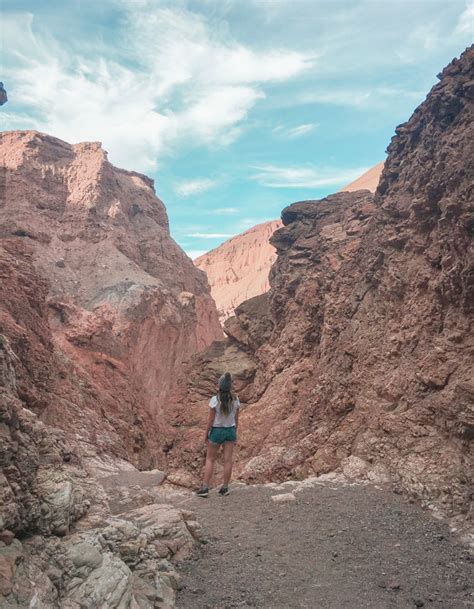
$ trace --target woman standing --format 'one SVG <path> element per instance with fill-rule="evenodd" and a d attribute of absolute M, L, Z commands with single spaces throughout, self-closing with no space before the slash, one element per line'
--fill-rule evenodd
<path fill-rule="evenodd" d="M 232 378 L 230 373 L 226 372 L 219 380 L 217 394 L 210 399 L 209 406 L 209 414 L 206 431 L 205 439 L 208 443 L 203 483 L 197 495 L 201 497 L 209 497 L 209 484 L 213 474 L 215 461 L 218 453 L 219 447 L 223 445 L 224 471 L 223 484 L 219 491 L 220 495 L 224 496 L 229 494 L 228 486 L 232 472 L 233 450 L 236 442 L 240 403 L 238 397 L 232 390 Z"/>

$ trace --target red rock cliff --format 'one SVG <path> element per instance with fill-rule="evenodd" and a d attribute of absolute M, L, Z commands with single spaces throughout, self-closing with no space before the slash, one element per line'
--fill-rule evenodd
<path fill-rule="evenodd" d="M 160 471 L 139 472 L 126 460 L 152 450 L 151 438 L 156 426 L 152 417 L 144 411 L 142 424 L 134 418 L 133 404 L 130 413 L 115 399 L 121 396 L 104 390 L 101 377 L 93 378 L 59 349 L 48 322 L 48 282 L 40 277 L 33 264 L 33 251 L 22 239 L 3 239 L 0 245 L 0 275 L 2 292 L 0 318 L 0 607 L 28 608 L 34 606 L 57 609 L 90 605 L 92 590 L 96 607 L 151 607 L 150 603 L 173 607 L 177 577 L 172 561 L 182 559 L 192 551 L 199 530 L 191 512 L 178 510 L 163 503 L 163 495 L 153 496 L 139 485 L 146 481 L 155 488 L 164 477 Z M 57 412 L 57 427 L 44 423 L 44 409 Z M 91 472 L 104 476 L 101 480 L 91 476 Z"/>
<path fill-rule="evenodd" d="M 155 195 L 152 181 L 143 175 L 112 167 L 99 143 L 69 144 L 37 132 L 8 132 L 0 134 L 0 157 L 2 161 L 2 194 L 0 202 L 0 235 L 8 253 L 3 256 L 1 333 L 9 340 L 16 355 L 23 403 L 47 422 L 74 434 L 85 453 L 109 452 L 131 460 L 139 466 L 162 462 L 171 431 L 162 412 L 172 393 L 183 362 L 222 334 L 206 278 L 170 237 L 166 209 Z M 21 284 L 38 319 L 32 318 L 16 284 Z M 28 270 L 28 274 L 18 275 L 19 260 Z"/>
<path fill-rule="evenodd" d="M 242 304 L 225 324 L 229 339 L 223 348 L 201 354 L 190 377 L 189 396 L 197 403 L 190 412 L 196 421 L 205 414 L 205 394 L 216 371 L 230 367 L 246 403 L 242 412 L 239 448 L 242 478 L 249 481 L 282 479 L 324 473 L 341 466 L 350 474 L 365 475 L 373 479 L 390 478 L 401 490 L 422 500 L 437 502 L 447 513 L 468 513 L 472 486 L 474 421 L 471 414 L 474 402 L 472 322 L 473 290 L 473 150 L 474 48 L 444 69 L 439 82 L 407 123 L 396 129 L 376 194 L 366 191 L 342 192 L 320 201 L 299 202 L 282 211 L 283 226 L 270 239 L 278 254 L 270 275 L 271 292 Z M 180 457 L 191 472 L 195 465 L 180 444 Z M 192 443 L 197 432 L 189 431 L 185 441 Z"/>

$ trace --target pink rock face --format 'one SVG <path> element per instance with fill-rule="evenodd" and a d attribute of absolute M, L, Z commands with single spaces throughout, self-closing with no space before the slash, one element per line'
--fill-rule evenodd
<path fill-rule="evenodd" d="M 213 250 L 197 258 L 194 262 L 196 266 L 207 274 L 212 294 L 217 306 L 221 323 L 234 314 L 235 308 L 245 300 L 264 293 L 269 289 L 269 273 L 272 265 L 276 259 L 276 251 L 269 241 L 272 234 L 283 225 L 280 220 L 273 220 L 255 226 L 241 234 L 234 237 Z M 375 193 L 383 167 L 383 163 L 379 163 L 353 182 L 342 189 L 342 191 L 352 191 L 366 189 Z"/>
<path fill-rule="evenodd" d="M 342 188 L 340 192 L 353 192 L 359 190 L 368 190 L 372 192 L 376 191 L 380 178 L 382 172 L 385 164 L 381 162 L 367 171 L 354 181 Z"/>
<path fill-rule="evenodd" d="M 43 322 L 54 350 L 73 373 L 91 391 L 69 394 L 60 388 L 67 383 L 55 378 L 59 398 L 54 399 L 31 378 L 24 383 L 31 388 L 24 396 L 26 406 L 41 413 L 42 420 L 76 433 L 86 450 L 93 452 L 98 445 L 108 444 L 109 448 L 143 466 L 159 462 L 163 457 L 162 448 L 173 434 L 164 419 L 163 410 L 170 398 L 184 361 L 222 335 L 215 307 L 205 277 L 170 237 L 166 210 L 155 194 L 152 180 L 140 174 L 115 168 L 107 160 L 107 155 L 98 143 L 68 144 L 39 132 L 5 132 L 0 135 L 0 155 L 3 173 L 3 189 L 0 207 L 0 235 L 30 259 L 34 272 L 45 287 L 46 318 Z M 107 440 L 103 437 L 109 420 L 114 431 Z M 32 368 L 39 366 L 33 357 Z M 25 332 L 36 330 L 25 327 Z"/>
<path fill-rule="evenodd" d="M 389 479 L 410 496 L 435 504 L 449 514 L 468 514 L 472 490 L 474 421 L 471 414 L 474 402 L 472 342 L 473 283 L 472 212 L 474 51 L 472 47 L 443 71 L 440 80 L 408 122 L 398 127 L 388 150 L 388 156 L 375 196 L 367 190 L 339 193 L 322 200 L 295 203 L 282 211 L 283 226 L 270 237 L 278 257 L 270 272 L 270 293 L 243 303 L 225 325 L 228 340 L 219 350 L 210 349 L 201 354 L 189 378 L 188 399 L 196 403 L 192 413 L 194 422 L 206 416 L 207 373 L 232 358 L 239 393 L 244 396 L 239 428 L 237 468 L 245 481 L 281 480 L 323 474 L 339 467 L 370 479 Z M 192 445 L 200 438 L 190 429 L 170 455 L 192 472 L 198 469 L 191 459 Z"/>
<path fill-rule="evenodd" d="M 233 314 L 235 308 L 243 301 L 268 291 L 269 287 L 268 275 L 271 267 L 276 258 L 275 249 L 270 244 L 269 240 L 274 231 L 281 226 L 281 220 L 274 220 L 257 225 L 237 236 L 227 241 L 217 248 L 201 256 L 194 261 L 195 265 L 207 274 L 212 294 L 217 306 L 220 319 L 222 323 Z"/>

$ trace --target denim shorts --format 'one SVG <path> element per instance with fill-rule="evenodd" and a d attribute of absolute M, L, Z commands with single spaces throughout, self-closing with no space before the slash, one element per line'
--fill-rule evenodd
<path fill-rule="evenodd" d="M 209 433 L 208 438 L 211 443 L 220 445 L 227 441 L 234 442 L 237 440 L 236 427 L 232 426 L 233 427 L 212 427 Z"/>

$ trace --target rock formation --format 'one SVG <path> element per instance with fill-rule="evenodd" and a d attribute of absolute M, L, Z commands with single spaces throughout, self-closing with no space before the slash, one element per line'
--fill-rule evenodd
<path fill-rule="evenodd" d="M 269 288 L 268 276 L 272 265 L 276 259 L 276 253 L 274 248 L 270 243 L 270 236 L 282 225 L 280 220 L 273 220 L 255 226 L 241 234 L 232 238 L 213 250 L 197 258 L 194 262 L 197 267 L 206 272 L 211 288 L 211 293 L 217 305 L 221 323 L 234 314 L 235 308 L 247 299 L 267 292 Z M 379 163 L 353 182 L 344 187 L 341 191 L 352 191 L 365 189 L 375 192 L 384 163 Z"/>
<path fill-rule="evenodd" d="M 5 104 L 8 100 L 7 93 L 4 87 L 3 82 L 0 82 L 0 106 Z"/>
<path fill-rule="evenodd" d="M 4 607 L 80 607 L 85 606 L 133 608 L 173 607 L 177 577 L 171 562 L 189 553 L 199 533 L 191 514 L 165 505 L 150 493 L 133 489 L 143 475 L 151 476 L 155 485 L 165 477 L 157 471 L 141 475 L 135 468 L 152 468 L 163 463 L 175 431 L 163 417 L 185 360 L 222 334 L 205 276 L 170 238 L 165 207 L 155 196 L 151 179 L 112 167 L 99 144 L 71 145 L 37 132 L 8 132 L 0 135 L 1 172 L 0 189 L 0 476 L 0 604 Z M 109 480 L 126 476 L 133 490 L 122 495 Z"/>
<path fill-rule="evenodd" d="M 49 401 L 65 411 L 63 417 L 73 416 L 73 410 L 83 411 L 76 416 L 90 416 L 98 397 L 91 379 L 79 375 L 80 371 L 56 348 L 48 325 L 47 282 L 38 276 L 32 264 L 32 255 L 19 240 L 5 240 L 0 248 L 0 276 L 2 280 L 2 308 L 0 312 L 0 517 L 0 604 L 7 609 L 33 606 L 55 608 L 93 606 L 156 608 L 171 609 L 179 579 L 172 563 L 189 554 L 199 536 L 199 528 L 191 513 L 162 505 L 162 500 L 133 486 L 126 497 L 115 488 L 125 477 L 129 485 L 143 483 L 139 476 L 148 476 L 156 486 L 164 477 L 158 472 L 139 474 L 132 465 L 109 452 L 108 442 L 118 442 L 111 415 L 102 421 L 103 432 L 92 439 L 95 443 L 85 455 L 81 426 L 77 424 L 77 433 L 67 432 L 42 422 L 42 401 L 49 393 Z M 110 474 L 102 479 L 92 477 L 91 453 L 95 453 L 104 473 Z"/>
<path fill-rule="evenodd" d="M 112 167 L 99 143 L 72 145 L 36 132 L 7 132 L 0 135 L 0 151 L 3 168 L 0 216 L 0 235 L 16 259 L 22 256 L 38 274 L 41 288 L 29 288 L 42 304 L 43 321 L 41 342 L 28 320 L 23 327 L 11 325 L 7 334 L 17 355 L 21 345 L 29 364 L 20 359 L 19 381 L 24 405 L 40 415 L 43 421 L 74 433 L 86 453 L 96 454 L 98 449 L 128 459 L 139 467 L 152 467 L 163 460 L 163 450 L 172 432 L 163 420 L 162 409 L 170 397 L 175 377 L 188 357 L 222 335 L 205 276 L 170 238 L 165 208 L 154 192 L 152 181 L 142 175 Z M 4 303 L 13 321 L 24 305 L 14 287 Z M 5 264 L 6 277 L 15 285 L 19 282 L 14 264 Z M 30 344 L 25 344 L 25 333 L 32 334 Z M 73 388 L 71 379 L 78 379 Z"/>
<path fill-rule="evenodd" d="M 473 213 L 473 111 L 474 47 L 448 66 L 428 96 L 406 124 L 397 127 L 375 197 L 367 190 L 339 193 L 322 200 L 296 203 L 282 211 L 283 226 L 270 238 L 278 257 L 270 272 L 270 292 L 242 304 L 225 324 L 228 341 L 199 354 L 188 385 L 189 419 L 196 423 L 205 417 L 210 377 L 227 366 L 234 372 L 243 402 L 239 447 L 240 476 L 247 481 L 279 480 L 323 473 L 341 467 L 350 475 L 392 481 L 400 490 L 425 502 L 434 502 L 449 514 L 468 514 L 472 489 L 474 421 L 472 415 L 474 399 L 472 344 L 473 267 L 472 246 Z M 192 428 L 169 454 L 192 472 L 197 465 L 191 457 L 200 438 Z"/>

